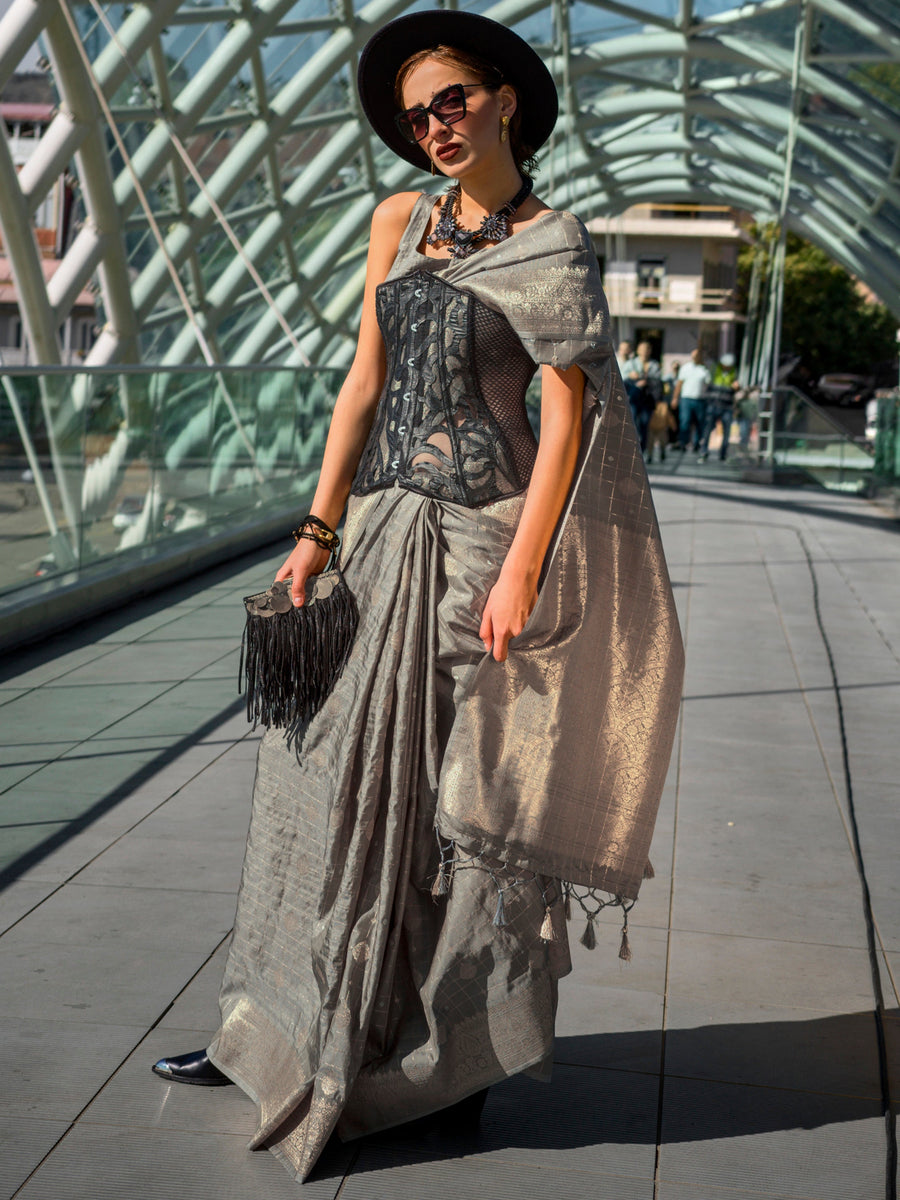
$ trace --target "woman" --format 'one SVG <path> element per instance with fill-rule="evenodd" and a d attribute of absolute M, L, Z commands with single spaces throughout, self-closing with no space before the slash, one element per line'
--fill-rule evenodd
<path fill-rule="evenodd" d="M 374 213 L 358 352 L 337 401 L 310 521 L 276 578 L 291 579 L 296 604 L 329 555 L 324 548 L 349 496 L 342 565 L 361 617 L 347 668 L 296 749 L 275 729 L 262 740 L 235 931 L 221 994 L 222 1026 L 207 1051 L 160 1061 L 154 1069 L 172 1082 L 238 1083 L 260 1106 L 254 1145 L 270 1147 L 298 1179 L 306 1178 L 332 1131 L 348 1139 L 475 1098 L 491 1083 L 518 1071 L 549 1077 L 558 978 L 569 970 L 560 878 L 587 915 L 586 943 L 592 941 L 594 917 L 609 902 L 627 910 L 637 895 L 671 743 L 680 678 L 680 641 L 642 462 L 614 363 L 596 261 L 582 224 L 533 197 L 526 166 L 556 121 L 556 89 L 541 60 L 515 33 L 475 14 L 441 11 L 401 17 L 374 35 L 360 58 L 360 97 L 376 132 L 404 159 L 460 185 L 442 200 L 412 192 L 391 196 Z M 540 443 L 526 422 L 523 395 L 537 364 L 543 364 Z"/>

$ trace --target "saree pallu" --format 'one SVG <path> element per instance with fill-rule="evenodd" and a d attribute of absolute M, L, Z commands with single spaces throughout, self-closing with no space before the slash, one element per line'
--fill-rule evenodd
<path fill-rule="evenodd" d="M 478 635 L 481 613 L 512 540 L 525 497 L 517 496 L 474 510 L 394 488 L 350 500 L 342 567 L 360 610 L 360 625 L 344 675 L 298 746 L 274 729 L 262 738 L 234 935 L 220 997 L 221 1029 L 209 1047 L 210 1056 L 259 1106 L 259 1126 L 250 1146 L 270 1148 L 298 1180 L 305 1179 L 333 1131 L 347 1139 L 426 1115 L 520 1070 L 548 1078 L 558 979 L 571 968 L 556 881 L 537 877 L 504 889 L 504 924 L 496 924 L 499 885 L 488 869 L 457 870 L 448 894 L 432 897 L 440 856 L 434 826 L 443 757 L 458 707 L 485 652 Z M 553 941 L 535 936 L 547 918 L 553 922 Z"/>

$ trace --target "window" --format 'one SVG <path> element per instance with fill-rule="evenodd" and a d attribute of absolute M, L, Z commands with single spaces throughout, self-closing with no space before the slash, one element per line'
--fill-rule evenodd
<path fill-rule="evenodd" d="M 659 308 L 662 300 L 665 283 L 666 267 L 666 259 L 661 257 L 642 257 L 637 260 L 637 306 L 641 308 Z"/>

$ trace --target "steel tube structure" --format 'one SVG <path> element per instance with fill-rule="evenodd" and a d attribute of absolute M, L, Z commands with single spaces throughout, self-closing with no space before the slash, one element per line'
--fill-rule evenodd
<path fill-rule="evenodd" d="M 103 329 L 87 355 L 89 365 L 134 361 L 186 364 L 199 358 L 198 342 L 171 284 L 174 263 L 206 343 L 221 362 L 296 361 L 304 351 L 320 362 L 346 363 L 362 296 L 360 254 L 373 208 L 390 189 L 440 185 L 394 160 L 362 121 L 354 84 L 357 55 L 373 28 L 411 8 L 410 0 L 250 0 L 202 7 L 177 0 L 139 0 L 128 7 L 99 0 L 14 0 L 0 24 L 0 86 L 14 76 L 36 39 L 47 59 L 60 106 L 23 166 L 0 145 L 0 221 L 32 353 L 42 362 L 60 361 L 58 333 L 85 286 L 96 288 Z M 470 7 L 518 29 L 542 52 L 559 83 L 563 113 L 537 185 L 551 204 L 615 216 L 632 203 L 678 201 L 735 204 L 763 223 L 774 220 L 811 238 L 900 312 L 900 13 L 882 0 L 719 0 L 625 3 L 618 0 L 477 0 Z M 77 180 L 76 222 L 54 275 L 45 279 L 29 226 L 65 171 Z M 163 243 L 158 246 L 138 203 L 137 184 L 152 203 Z M 110 111 L 131 162 L 121 162 L 102 110 Z M 219 227 L 223 212 L 240 240 L 243 258 Z M 248 273 L 248 257 L 267 286 L 265 297 Z M 183 169 L 185 151 L 195 165 L 197 178 Z M 795 32 L 805 30 L 799 57 Z"/>

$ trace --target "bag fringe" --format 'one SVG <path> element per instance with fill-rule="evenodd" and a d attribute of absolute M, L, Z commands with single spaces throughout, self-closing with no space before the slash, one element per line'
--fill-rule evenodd
<path fill-rule="evenodd" d="M 291 605 L 288 611 L 262 616 L 253 611 L 251 604 L 257 597 L 248 597 L 245 601 L 248 610 L 242 643 L 239 670 L 239 691 L 246 687 L 248 719 L 256 726 L 288 728 L 307 723 L 318 712 L 336 683 L 348 659 L 358 624 L 358 614 L 352 594 L 341 576 L 329 594 L 299 607 Z"/>

